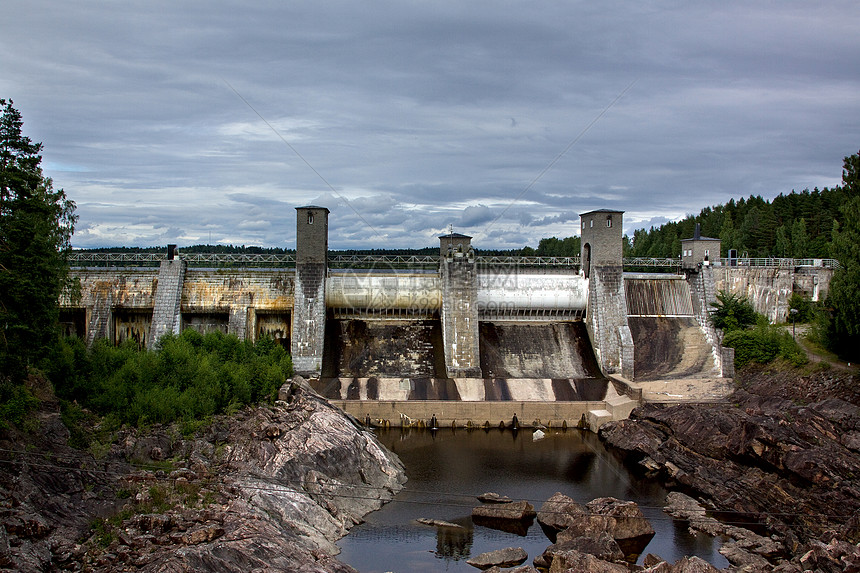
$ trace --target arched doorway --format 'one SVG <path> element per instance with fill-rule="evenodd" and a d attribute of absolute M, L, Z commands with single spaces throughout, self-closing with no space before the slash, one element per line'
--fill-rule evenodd
<path fill-rule="evenodd" d="M 589 278 L 590 272 L 591 259 L 590 248 L 590 243 L 583 244 L 582 257 L 582 267 L 584 274 L 585 278 Z"/>

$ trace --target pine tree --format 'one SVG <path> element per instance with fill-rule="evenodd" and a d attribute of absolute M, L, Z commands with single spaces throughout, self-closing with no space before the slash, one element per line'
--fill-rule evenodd
<path fill-rule="evenodd" d="M 831 282 L 828 300 L 828 305 L 833 309 L 828 327 L 828 340 L 832 349 L 849 360 L 860 360 L 860 152 L 857 154 L 845 158 L 843 176 L 843 188 L 848 198 L 841 209 L 843 223 L 834 232 L 833 251 L 840 264 L 840 268 L 835 274 Z"/>
<path fill-rule="evenodd" d="M 23 135 L 21 115 L 14 107 L 11 100 L 0 99 L 0 217 L 0 330 L 0 381 L 15 382 L 26 373 L 26 368 L 44 358 L 56 342 L 60 294 L 68 283 L 67 255 L 76 218 L 74 203 L 67 199 L 63 190 L 54 190 L 51 179 L 44 177 L 40 166 L 42 145 Z"/>

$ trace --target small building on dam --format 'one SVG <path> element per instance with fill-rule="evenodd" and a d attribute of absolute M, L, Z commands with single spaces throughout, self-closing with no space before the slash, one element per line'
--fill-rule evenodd
<path fill-rule="evenodd" d="M 360 419 L 390 424 L 419 423 L 478 425 L 509 423 L 515 413 L 520 424 L 597 427 L 606 420 L 626 417 L 654 382 L 683 381 L 689 388 L 733 377 L 733 351 L 720 346 L 720 333 L 709 324 L 709 310 L 719 289 L 742 294 L 773 321 L 786 320 L 790 295 L 798 291 L 811 298 L 825 297 L 833 267 L 831 261 L 720 260 L 720 241 L 697 235 L 684 241 L 681 260 L 622 260 L 622 211 L 598 210 L 581 214 L 581 257 L 478 257 L 469 236 L 453 233 L 441 236 L 439 257 L 341 256 L 328 252 L 328 208 L 308 206 L 297 208 L 296 256 L 181 255 L 171 245 L 166 256 L 78 256 L 73 272 L 82 285 L 80 301 L 61 300 L 61 319 L 66 329 L 91 343 L 100 337 L 151 348 L 162 335 L 191 327 L 203 333 L 216 330 L 253 340 L 268 336 L 290 348 L 295 371 L 310 379 L 315 389 Z"/>

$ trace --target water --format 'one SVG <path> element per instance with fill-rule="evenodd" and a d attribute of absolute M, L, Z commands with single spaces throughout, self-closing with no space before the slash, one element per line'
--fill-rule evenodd
<path fill-rule="evenodd" d="M 687 555 L 696 555 L 720 568 L 727 566 L 727 561 L 718 553 L 719 541 L 703 535 L 690 536 L 685 523 L 673 520 L 662 511 L 667 491 L 654 481 L 637 478 L 606 450 L 594 434 L 575 430 L 548 430 L 545 439 L 534 442 L 531 429 L 517 432 L 494 430 L 391 430 L 377 431 L 380 441 L 403 460 L 409 480 L 404 490 L 380 510 L 366 516 L 366 522 L 356 527 L 338 543 L 342 551 L 338 558 L 363 573 L 387 572 L 476 571 L 464 561 L 483 552 L 509 547 L 521 547 L 529 553 L 528 564 L 550 544 L 536 520 L 527 531 L 510 533 L 471 524 L 471 509 L 480 504 L 475 497 L 483 492 L 495 492 L 515 500 L 526 499 L 537 509 L 558 490 L 583 504 L 595 498 L 609 496 L 637 502 L 657 533 L 642 554 L 654 553 L 671 562 Z M 414 521 L 422 517 L 442 520 L 464 525 L 464 530 L 426 526 Z"/>

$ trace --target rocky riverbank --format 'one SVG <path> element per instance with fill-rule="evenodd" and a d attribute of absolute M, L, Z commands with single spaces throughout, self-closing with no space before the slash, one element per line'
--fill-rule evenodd
<path fill-rule="evenodd" d="M 806 376 L 760 367 L 746 370 L 738 376 L 738 388 L 725 404 L 644 405 L 634 410 L 629 420 L 612 422 L 602 427 L 599 436 L 644 472 L 661 476 L 668 486 L 697 498 L 705 509 L 715 513 L 724 522 L 742 523 L 778 544 L 760 552 L 748 551 L 737 543 L 725 545 L 722 552 L 733 565 L 747 570 L 828 571 L 857 570 L 850 556 L 860 554 L 856 544 L 860 543 L 860 392 L 856 374 L 823 370 Z"/>
<path fill-rule="evenodd" d="M 176 428 L 122 429 L 112 433 L 109 443 L 83 451 L 68 447 L 69 431 L 60 418 L 59 405 L 47 391 L 26 432 L 8 429 L 0 434 L 0 567 L 26 571 L 64 570 L 109 571 L 278 571 L 345 572 L 354 569 L 336 560 L 334 541 L 400 490 L 406 478 L 399 460 L 379 445 L 374 437 L 314 393 L 302 380 L 297 378 L 283 387 L 275 405 L 247 409 L 217 419 L 193 436 L 185 439 Z"/>

